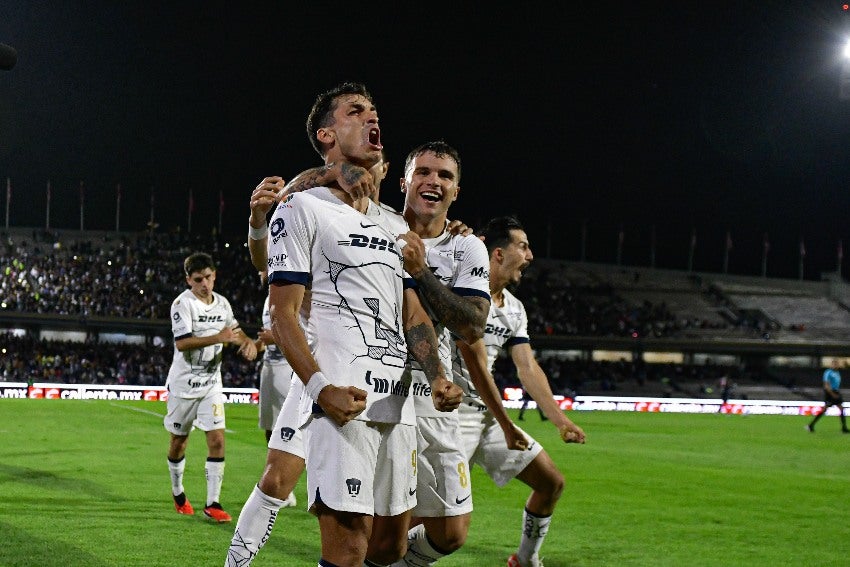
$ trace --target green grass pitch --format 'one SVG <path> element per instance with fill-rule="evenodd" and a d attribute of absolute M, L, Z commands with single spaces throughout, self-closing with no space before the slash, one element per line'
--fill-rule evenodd
<path fill-rule="evenodd" d="M 845 512 L 850 498 L 850 435 L 841 435 L 838 418 L 825 416 L 814 435 L 804 430 L 807 417 L 598 412 L 571 412 L 570 417 L 586 430 L 588 441 L 584 446 L 561 444 L 555 429 L 531 411 L 520 424 L 547 449 L 568 480 L 541 554 L 547 567 L 586 566 L 850 565 L 850 530 Z M 194 517 L 178 516 L 172 507 L 165 455 L 169 438 L 161 423 L 165 403 L 45 400 L 1 400 L 0 405 L 0 566 L 222 566 L 234 524 L 212 525 L 203 517 L 205 442 L 199 430 L 190 439 L 184 487 L 198 514 Z M 466 547 L 440 562 L 447 567 L 501 567 L 518 542 L 522 507 L 530 489 L 515 481 L 500 490 L 477 469 L 473 471 L 475 509 Z M 227 406 L 227 454 L 222 503 L 235 517 L 261 474 L 265 459 L 265 442 L 257 423 L 256 405 Z M 282 510 L 269 543 L 254 562 L 255 566 L 316 566 L 319 556 L 317 523 L 304 509 L 306 484 L 303 478 L 296 489 L 299 508 Z"/>

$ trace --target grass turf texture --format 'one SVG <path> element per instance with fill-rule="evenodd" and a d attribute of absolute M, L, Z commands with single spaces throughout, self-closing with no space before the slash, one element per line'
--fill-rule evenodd
<path fill-rule="evenodd" d="M 814 435 L 804 430 L 807 417 L 576 412 L 570 415 L 588 434 L 587 446 L 563 445 L 549 422 L 540 422 L 536 412 L 528 412 L 521 425 L 542 443 L 568 479 L 542 552 L 546 567 L 613 565 L 786 565 L 843 564 L 850 555 L 850 534 L 843 512 L 850 496 L 850 435 L 842 435 L 837 417 L 825 416 Z M 91 401 L 1 400 L 0 411 L 0 566 L 179 566 L 222 565 L 235 523 L 215 525 L 203 517 L 205 441 L 200 430 L 190 436 L 184 485 L 197 514 L 191 517 L 177 515 L 172 504 L 165 455 L 169 437 L 161 424 L 164 403 Z M 473 473 L 475 506 L 469 538 L 463 549 L 439 563 L 448 567 L 501 567 L 518 542 L 522 507 L 530 489 L 515 480 L 500 490 L 476 468 Z M 236 405 L 227 407 L 227 460 L 221 503 L 235 518 L 261 473 L 265 459 L 265 445 L 254 405 Z M 304 511 L 306 485 L 303 477 L 296 489 L 300 507 L 282 510 L 271 538 L 253 566 L 315 566 L 320 553 L 316 519 Z"/>

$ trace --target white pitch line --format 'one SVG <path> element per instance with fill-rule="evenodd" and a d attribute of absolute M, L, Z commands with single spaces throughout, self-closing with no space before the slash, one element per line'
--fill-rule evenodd
<path fill-rule="evenodd" d="M 110 402 L 110 405 L 114 407 L 119 407 L 123 409 L 128 409 L 134 411 L 151 415 L 161 418 L 165 417 L 163 414 L 145 409 L 127 405 L 119 403 Z M 225 427 L 225 432 L 231 434 L 235 434 L 236 432 Z"/>

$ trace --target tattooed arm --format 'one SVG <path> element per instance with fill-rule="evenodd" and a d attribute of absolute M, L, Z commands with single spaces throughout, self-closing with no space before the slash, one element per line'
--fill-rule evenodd
<path fill-rule="evenodd" d="M 462 389 L 446 378 L 444 368 L 440 361 L 438 353 L 438 341 L 431 321 L 421 304 L 415 291 L 410 288 L 404 290 L 403 316 L 405 336 L 410 354 L 420 365 L 430 384 L 434 406 L 440 411 L 452 411 L 458 407 L 462 399 Z"/>
<path fill-rule="evenodd" d="M 489 301 L 483 297 L 458 295 L 441 283 L 427 265 L 425 260 L 426 256 L 424 243 L 418 235 L 411 231 L 402 236 L 407 242 L 402 251 L 404 258 L 404 267 L 408 274 L 416 280 L 420 291 L 441 323 L 464 341 L 470 344 L 483 337 L 489 309 Z"/>
<path fill-rule="evenodd" d="M 373 178 L 365 168 L 346 162 L 332 162 L 325 165 L 309 169 L 299 174 L 286 185 L 282 196 L 320 186 L 329 186 L 334 184 L 347 193 L 355 200 L 365 196 L 370 197 L 376 190 Z"/>

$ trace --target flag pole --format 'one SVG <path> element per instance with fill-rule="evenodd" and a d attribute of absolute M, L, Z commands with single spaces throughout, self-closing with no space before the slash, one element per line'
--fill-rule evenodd
<path fill-rule="evenodd" d="M 84 231 L 84 184 L 82 180 L 79 187 L 80 195 L 80 232 Z"/>
<path fill-rule="evenodd" d="M 47 204 L 46 211 L 46 215 L 45 230 L 48 231 L 50 230 L 50 218 L 51 200 L 52 194 L 50 181 L 48 179 L 46 190 L 46 200 Z"/>
<path fill-rule="evenodd" d="M 10 210 L 11 192 L 11 181 L 9 177 L 7 177 L 6 192 L 6 204 L 5 221 L 5 225 L 7 232 L 9 229 Z"/>
<path fill-rule="evenodd" d="M 115 231 L 118 232 L 120 231 L 120 215 L 121 193 L 121 185 L 117 183 L 116 188 L 116 204 L 115 227 Z"/>

